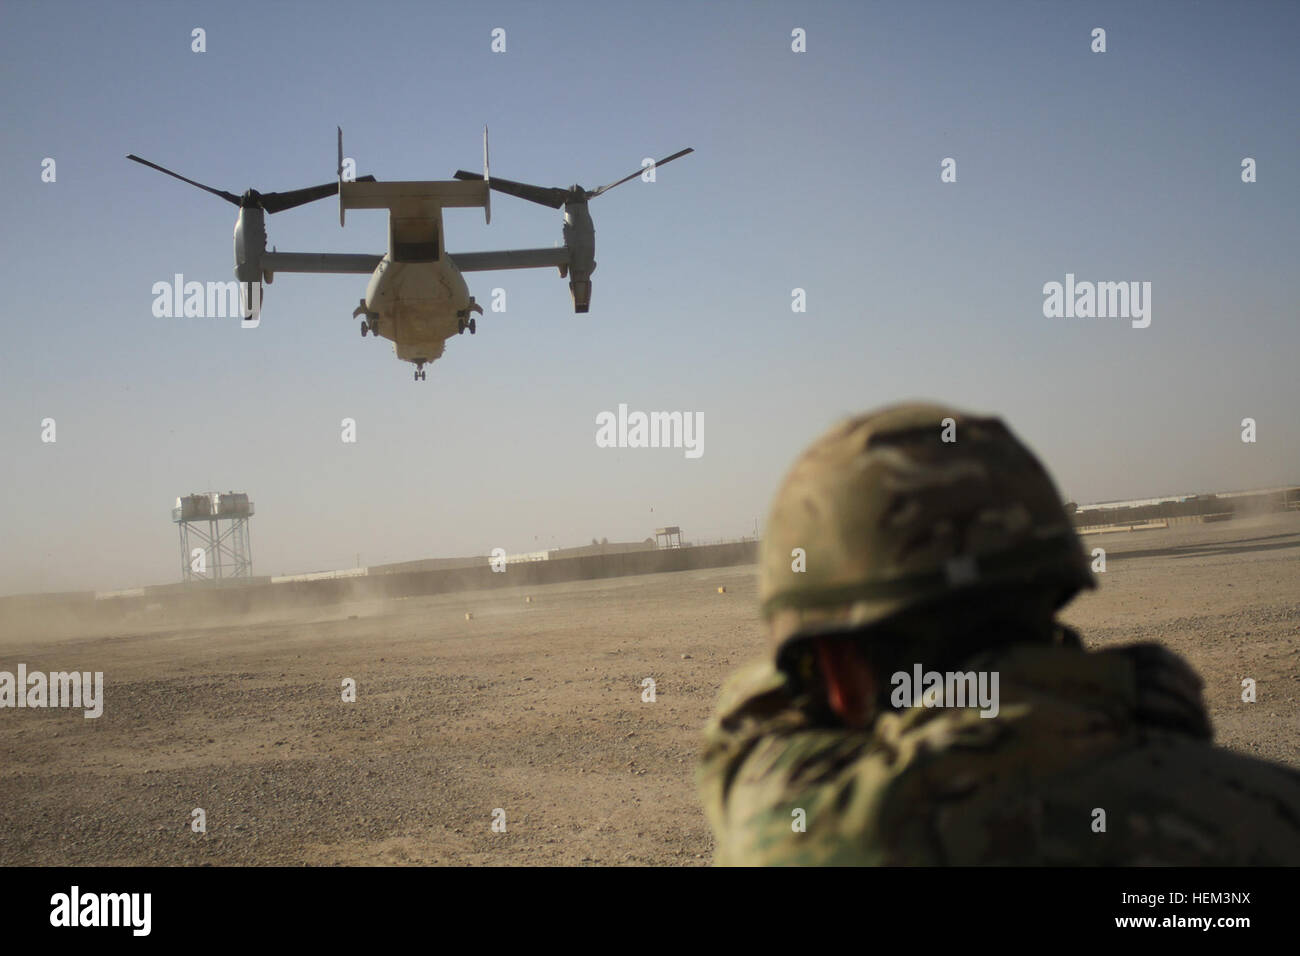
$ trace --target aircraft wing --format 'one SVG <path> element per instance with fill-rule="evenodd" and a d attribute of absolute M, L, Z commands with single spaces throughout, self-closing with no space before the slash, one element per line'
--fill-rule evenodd
<path fill-rule="evenodd" d="M 448 254 L 451 260 L 461 272 L 487 271 L 568 266 L 570 254 L 566 248 L 537 248 L 535 249 L 507 250 Z"/>

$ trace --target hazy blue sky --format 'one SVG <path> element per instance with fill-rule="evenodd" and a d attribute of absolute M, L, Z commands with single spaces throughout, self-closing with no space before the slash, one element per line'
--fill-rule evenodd
<path fill-rule="evenodd" d="M 700 540 L 751 534 L 792 457 L 837 417 L 885 402 L 924 396 L 1003 415 L 1046 461 L 1064 495 L 1087 501 L 1300 482 L 1300 333 L 1295 286 L 1300 195 L 1296 3 L 659 3 L 4 3 L 2 7 L 5 338 L 0 353 L 0 432 L 6 500 L 0 511 L 0 592 L 163 583 L 179 577 L 172 499 L 198 489 L 247 490 L 258 507 L 251 529 L 256 572 L 275 574 L 437 556 L 641 538 L 667 523 Z M 565 282 L 552 270 L 469 275 L 480 303 L 504 287 L 509 311 L 480 317 L 478 336 L 456 338 L 420 384 L 387 344 L 362 339 L 350 314 L 365 289 L 365 276 L 277 275 L 256 331 L 233 320 L 153 318 L 151 285 L 179 273 L 200 281 L 231 279 L 234 207 L 123 159 L 131 151 L 220 189 L 288 190 L 333 179 L 336 124 L 360 170 L 384 179 L 446 178 L 457 168 L 479 169 L 482 125 L 491 126 L 493 173 L 545 185 L 600 185 L 689 144 L 697 153 L 593 201 L 598 264 L 591 314 L 573 315 Z M 270 242 L 283 251 L 384 252 L 385 213 L 354 211 L 340 230 L 332 199 L 268 217 Z M 560 213 L 498 194 L 489 228 L 477 209 L 447 212 L 450 251 L 553 245 L 560 237 Z M 1138 330 L 1122 319 L 1044 318 L 1042 286 L 1069 273 L 1081 280 L 1152 282 L 1152 325 Z M 595 416 L 618 407 L 704 413 L 704 454 L 595 447 Z M 357 419 L 357 444 L 340 442 L 341 418 Z M 1258 161 L 1258 183 L 1241 183 L 1242 157 Z M 1240 420 L 1257 419 L 1258 443 L 1240 441 Z M 1092 28 L 1106 28 L 1107 53 L 1090 52 Z M 957 160 L 957 183 L 939 182 L 944 157 Z M 206 29 L 207 53 L 191 53 L 192 28 Z M 57 420 L 57 443 L 40 442 L 43 418 Z M 808 312 L 791 312 L 792 288 L 806 289 Z M 506 29 L 507 53 L 490 52 L 494 27 Z M 791 52 L 793 28 L 807 30 L 807 53 Z M 43 158 L 57 160 L 57 182 L 41 182 Z"/>

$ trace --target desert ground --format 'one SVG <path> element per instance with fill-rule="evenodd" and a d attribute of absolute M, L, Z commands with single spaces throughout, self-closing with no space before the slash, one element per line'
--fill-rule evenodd
<path fill-rule="evenodd" d="M 96 633 L 62 633 L 47 621 L 0 622 L 0 669 L 103 671 L 104 716 L 92 720 L 71 709 L 0 709 L 0 864 L 187 865 L 221 864 L 702 865 L 712 860 L 712 839 L 697 801 L 693 775 L 700 734 L 724 676 L 764 648 L 756 611 L 756 568 L 737 567 L 301 609 L 260 618 L 198 621 L 143 620 Z M 1077 599 L 1062 615 L 1095 647 L 1153 639 L 1186 656 L 1206 680 L 1205 695 L 1221 745 L 1300 768 L 1300 513 L 1089 537 L 1108 554 L 1100 589 Z M 1242 678 L 1258 681 L 1258 703 L 1240 702 Z M 205 810 L 207 833 L 191 831 L 193 809 Z M 342 701 L 343 679 L 356 680 L 356 703 Z M 642 681 L 655 680 L 655 702 L 642 702 Z M 505 811 L 506 832 L 491 829 L 497 808 Z"/>

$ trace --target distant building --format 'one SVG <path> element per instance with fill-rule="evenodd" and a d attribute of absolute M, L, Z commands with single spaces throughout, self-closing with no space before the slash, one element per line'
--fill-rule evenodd
<path fill-rule="evenodd" d="M 655 534 L 656 542 L 657 546 L 665 548 L 678 548 L 682 547 L 682 538 L 680 526 L 669 526 L 656 529 Z"/>

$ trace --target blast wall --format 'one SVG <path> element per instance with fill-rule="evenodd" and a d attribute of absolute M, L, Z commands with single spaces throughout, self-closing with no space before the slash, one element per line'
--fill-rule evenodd
<path fill-rule="evenodd" d="M 58 610 L 62 614 L 103 623 L 156 614 L 192 616 L 269 612 L 276 609 L 375 599 L 391 599 L 508 587 L 537 585 L 748 564 L 757 562 L 757 542 L 748 541 L 707 546 L 631 551 L 508 564 L 503 572 L 495 572 L 488 566 L 459 567 L 365 575 L 361 577 L 273 582 L 268 578 L 157 586 L 95 600 L 93 592 L 73 595 L 26 596 L 0 599 L 0 623 L 8 611 Z"/>

